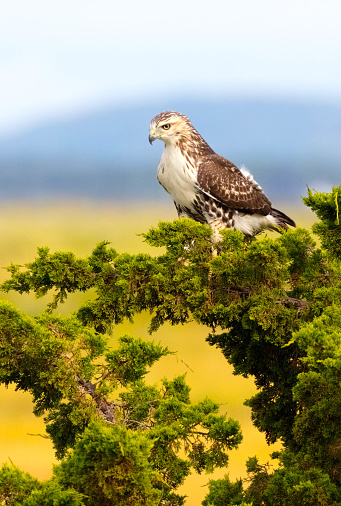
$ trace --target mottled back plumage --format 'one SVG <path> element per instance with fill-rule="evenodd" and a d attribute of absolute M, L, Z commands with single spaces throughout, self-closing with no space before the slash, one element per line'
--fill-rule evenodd
<path fill-rule="evenodd" d="M 283 213 L 272 208 L 271 203 L 251 174 L 244 168 L 240 169 L 227 159 L 215 153 L 193 126 L 188 118 L 182 114 L 171 111 L 166 111 L 154 117 L 151 122 L 149 139 L 151 143 L 156 139 L 164 140 L 165 146 L 158 168 L 157 176 L 160 183 L 173 198 L 179 217 L 190 217 L 202 223 L 206 223 L 213 229 L 213 239 L 218 242 L 220 229 L 229 228 L 235 228 L 247 235 L 254 235 L 265 229 L 275 230 L 287 229 L 288 225 L 295 226 L 295 222 Z"/>

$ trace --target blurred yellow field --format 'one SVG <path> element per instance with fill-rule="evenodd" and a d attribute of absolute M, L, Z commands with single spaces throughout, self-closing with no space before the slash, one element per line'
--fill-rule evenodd
<path fill-rule="evenodd" d="M 51 250 L 69 250 L 80 256 L 87 256 L 99 241 L 107 240 L 120 252 L 127 251 L 131 253 L 146 252 L 157 254 L 157 250 L 148 246 L 138 234 L 145 232 L 161 220 L 173 220 L 176 216 L 171 205 L 158 207 L 144 206 L 132 208 L 115 205 L 80 202 L 73 204 L 67 203 L 37 204 L 10 203 L 1 207 L 0 224 L 1 239 L 0 248 L 0 266 L 5 267 L 12 262 L 22 264 L 34 259 L 37 246 L 49 246 Z M 174 356 L 165 357 L 153 367 L 148 380 L 153 383 L 165 376 L 170 378 L 185 373 L 192 390 L 192 400 L 197 401 L 207 396 L 221 404 L 221 411 L 236 419 L 241 423 L 244 439 L 239 449 L 232 452 L 228 471 L 233 479 L 245 476 L 245 461 L 250 456 L 257 455 L 263 462 L 269 460 L 269 455 L 275 448 L 266 446 L 265 437 L 252 426 L 249 409 L 243 406 L 243 401 L 256 391 L 252 380 L 233 376 L 231 368 L 218 350 L 209 346 L 205 340 L 209 330 L 192 323 L 182 327 L 165 326 L 151 337 L 148 333 L 149 315 L 139 315 L 133 324 L 127 322 L 114 329 L 113 345 L 116 337 L 126 333 L 158 341 L 178 353 Z M 51 442 L 44 437 L 44 423 L 33 416 L 30 395 L 1 387 L 0 392 L 0 463 L 10 460 L 22 469 L 41 479 L 50 478 L 52 470 L 52 463 L 56 462 Z M 222 477 L 228 470 L 221 470 L 210 476 L 191 476 L 180 491 L 190 496 L 186 505 L 198 505 L 208 491 L 205 486 L 211 478 Z M 43 310 L 49 299 L 36 300 L 32 295 L 2 294 L 2 298 L 8 299 L 28 314 L 36 314 Z M 315 218 L 303 205 L 296 209 L 282 208 L 296 220 L 298 225 L 309 228 Z M 63 314 L 74 310 L 86 295 L 75 294 L 58 311 Z M 8 275 L 3 268 L 0 275 L 2 282 Z"/>

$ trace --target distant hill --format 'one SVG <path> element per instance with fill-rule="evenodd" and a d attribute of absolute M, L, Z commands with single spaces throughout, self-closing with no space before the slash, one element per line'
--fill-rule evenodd
<path fill-rule="evenodd" d="M 195 126 L 215 151 L 231 160 L 238 165 L 245 164 L 254 175 L 274 203 L 285 200 L 297 201 L 307 185 L 321 187 L 341 183 L 341 104 L 329 104 L 287 101 L 263 100 L 227 100 L 223 101 L 179 100 L 168 102 L 159 100 L 154 103 L 119 107 L 111 105 L 70 118 L 61 119 L 34 126 L 14 135 L 0 138 L 0 198 L 82 198 L 163 200 L 168 197 L 156 181 L 155 174 L 163 145 L 157 142 L 150 146 L 148 142 L 148 128 L 150 119 L 163 110 L 177 110 L 189 116 Z"/>

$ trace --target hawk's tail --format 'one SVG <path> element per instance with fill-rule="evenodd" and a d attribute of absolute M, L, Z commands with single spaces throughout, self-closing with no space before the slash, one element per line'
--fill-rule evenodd
<path fill-rule="evenodd" d="M 275 218 L 276 224 L 278 227 L 286 230 L 288 229 L 288 225 L 295 227 L 297 227 L 295 223 L 292 219 L 282 212 L 276 209 L 271 208 L 271 210 L 270 214 Z"/>

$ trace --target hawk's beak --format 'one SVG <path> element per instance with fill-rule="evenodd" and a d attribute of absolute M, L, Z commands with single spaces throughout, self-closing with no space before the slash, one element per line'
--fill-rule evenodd
<path fill-rule="evenodd" d="M 151 145 L 156 138 L 155 135 L 155 131 L 153 128 L 151 131 L 150 129 L 149 140 L 149 141 Z"/>

